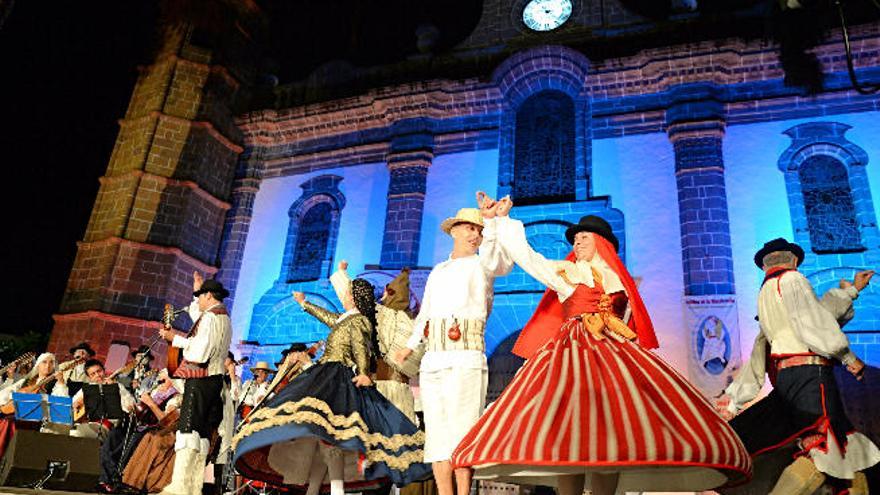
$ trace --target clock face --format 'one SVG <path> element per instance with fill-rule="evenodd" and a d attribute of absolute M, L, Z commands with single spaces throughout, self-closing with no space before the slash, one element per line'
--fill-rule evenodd
<path fill-rule="evenodd" d="M 572 4 L 571 0 L 530 0 L 526 5 L 523 11 L 523 22 L 529 28 L 535 31 L 550 31 L 560 26 L 567 21 L 572 12 Z"/>

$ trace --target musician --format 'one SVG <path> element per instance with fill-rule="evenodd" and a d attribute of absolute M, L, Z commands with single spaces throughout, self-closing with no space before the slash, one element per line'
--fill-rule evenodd
<path fill-rule="evenodd" d="M 104 366 L 100 360 L 94 359 L 88 359 L 83 365 L 86 372 L 87 384 L 98 385 L 109 385 L 116 384 L 119 389 L 122 410 L 128 412 L 133 411 L 135 404 L 135 400 L 131 393 L 122 385 L 113 380 L 107 378 Z M 74 409 L 84 402 L 84 393 L 81 387 L 72 398 Z"/>
<path fill-rule="evenodd" d="M 12 397 L 12 392 L 43 393 L 50 391 L 52 395 L 61 396 L 67 396 L 68 389 L 54 378 L 56 366 L 54 354 L 44 353 L 37 358 L 34 368 L 25 376 L 16 380 L 9 385 L 0 390 L 0 404 L 6 417 L 0 417 L 0 457 L 1 459 L 9 442 L 14 434 L 15 429 L 14 425 Z"/>
<path fill-rule="evenodd" d="M 68 390 L 63 381 L 58 380 L 61 374 L 56 372 L 56 362 L 54 354 L 48 353 L 43 353 L 37 359 L 33 370 L 25 376 L 17 380 L 9 386 L 0 391 L 0 407 L 11 403 L 13 392 L 34 393 L 49 393 L 56 396 L 67 396 Z M 39 387 L 34 387 L 39 384 Z"/>
<path fill-rule="evenodd" d="M 118 376 L 117 381 L 127 387 L 137 396 L 152 390 L 157 383 L 157 375 L 152 372 L 150 365 L 154 358 L 148 345 L 142 345 L 138 348 L 130 353 L 135 367 L 130 371 Z"/>
<path fill-rule="evenodd" d="M 175 381 L 168 376 L 167 371 L 163 369 L 159 374 L 159 384 L 153 392 L 141 396 L 142 403 L 150 409 L 158 420 L 160 424 L 148 427 L 127 462 L 122 477 L 122 482 L 127 486 L 133 488 L 142 493 L 155 493 L 164 488 L 171 480 L 175 454 L 175 431 L 177 427 L 177 420 L 169 423 L 167 419 L 175 417 L 174 411 L 178 411 L 182 401 L 182 397 L 175 385 Z"/>
<path fill-rule="evenodd" d="M 164 495 L 201 492 L 204 479 L 204 470 L 209 452 L 211 434 L 220 424 L 223 418 L 224 402 L 222 395 L 225 373 L 224 362 L 228 355 L 232 333 L 228 312 L 221 301 L 230 294 L 217 280 L 206 280 L 197 272 L 193 272 L 193 301 L 189 307 L 189 314 L 195 323 L 187 336 L 178 333 L 171 329 L 160 329 L 160 336 L 170 342 L 171 346 L 182 351 L 183 360 L 173 376 L 184 379 L 184 394 L 175 446 L 176 453 L 171 483 L 162 490 Z"/>
<path fill-rule="evenodd" d="M 235 418 L 236 406 L 241 399 L 242 389 L 241 379 L 236 368 L 240 362 L 236 361 L 234 354 L 230 350 L 224 362 L 225 373 L 224 378 L 225 386 L 223 419 L 218 429 L 218 433 L 220 437 L 220 447 L 214 465 L 214 488 L 217 495 L 222 495 L 223 491 L 224 470 L 232 453 L 231 444 L 235 426 Z M 245 357 L 241 362 L 247 361 Z"/>
<path fill-rule="evenodd" d="M 275 374 L 275 370 L 271 369 L 266 361 L 259 361 L 251 370 L 254 378 L 245 381 L 242 387 L 244 394 L 241 400 L 240 404 L 242 411 L 242 417 L 246 416 L 250 410 L 264 399 L 269 391 L 270 382 L 268 380 L 269 374 Z"/>
<path fill-rule="evenodd" d="M 92 349 L 89 343 L 85 342 L 81 342 L 69 350 L 70 355 L 72 355 L 77 364 L 74 368 L 64 374 L 63 381 L 71 388 L 70 392 L 74 395 L 79 390 L 78 386 L 70 387 L 71 382 L 84 383 L 89 382 L 85 367 L 85 363 L 88 359 L 92 359 L 96 355 L 96 351 Z"/>
<path fill-rule="evenodd" d="M 144 436 L 166 417 L 168 413 L 179 406 L 179 392 L 174 386 L 173 380 L 168 377 L 167 370 L 162 369 L 159 374 L 160 382 L 151 391 L 141 394 L 139 403 L 131 409 L 136 416 L 136 422 L 128 417 L 110 431 L 102 445 L 99 454 L 101 465 L 101 473 L 97 487 L 98 492 L 111 493 L 115 491 L 124 466 L 125 466 Z M 92 378 L 97 380 L 101 378 L 96 372 Z"/>

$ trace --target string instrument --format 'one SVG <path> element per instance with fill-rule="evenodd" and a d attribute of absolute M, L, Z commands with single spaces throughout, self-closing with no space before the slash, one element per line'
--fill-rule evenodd
<path fill-rule="evenodd" d="M 55 372 L 41 379 L 30 385 L 24 385 L 16 391 L 20 393 L 37 393 L 47 384 L 55 379 L 55 373 L 63 373 L 72 368 L 77 364 L 78 360 L 71 360 L 62 363 L 56 367 Z M 15 410 L 13 401 L 10 402 L 0 407 L 0 411 L 4 414 L 14 414 Z"/>
<path fill-rule="evenodd" d="M 27 352 L 9 363 L 0 370 L 0 377 L 5 376 L 8 371 L 12 369 L 16 369 L 19 365 L 27 361 L 33 360 L 35 357 L 35 352 Z"/>
<path fill-rule="evenodd" d="M 242 422 L 247 422 L 249 418 L 256 410 L 260 409 L 263 403 L 278 390 L 279 390 L 288 384 L 291 378 L 297 374 L 304 364 L 300 361 L 296 361 L 293 365 L 286 368 L 283 371 L 276 374 L 271 383 L 267 392 L 258 403 L 253 406 L 248 412 L 242 411 Z M 314 357 L 320 349 L 324 347 L 325 343 L 322 339 L 308 348 L 306 352 L 309 356 Z"/>
<path fill-rule="evenodd" d="M 157 419 L 156 415 L 152 410 L 143 400 L 138 400 L 140 401 L 136 404 L 132 413 L 136 418 L 138 423 L 144 425 L 161 424 L 162 421 Z M 176 392 L 164 398 L 166 399 L 161 404 L 157 402 L 157 406 L 161 408 L 165 403 L 180 392 Z M 149 392 L 151 396 L 162 384 L 158 384 Z"/>
<path fill-rule="evenodd" d="M 167 357 L 166 366 L 169 376 L 174 376 L 183 359 L 182 349 L 175 347 L 169 343 L 167 347 Z M 173 322 L 177 315 L 185 310 L 175 310 L 171 304 L 165 304 L 163 312 L 162 321 L 163 325 L 166 330 L 171 330 Z"/>
<path fill-rule="evenodd" d="M 124 365 L 106 377 L 107 380 L 114 380 L 118 376 L 127 374 L 133 370 L 137 364 L 138 360 L 133 360 L 128 363 Z"/>

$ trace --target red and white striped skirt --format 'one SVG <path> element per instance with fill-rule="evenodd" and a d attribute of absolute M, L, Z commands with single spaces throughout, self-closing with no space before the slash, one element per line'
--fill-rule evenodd
<path fill-rule="evenodd" d="M 633 342 L 621 342 L 610 337 L 598 341 L 586 331 L 579 319 L 571 319 L 564 324 L 557 335 L 526 362 L 502 394 L 488 409 L 455 450 L 452 461 L 457 467 L 476 468 L 475 477 L 554 486 L 557 475 L 597 472 L 620 472 L 619 490 L 699 491 L 744 481 L 751 473 L 750 457 L 737 435 L 693 386 L 662 359 Z"/>

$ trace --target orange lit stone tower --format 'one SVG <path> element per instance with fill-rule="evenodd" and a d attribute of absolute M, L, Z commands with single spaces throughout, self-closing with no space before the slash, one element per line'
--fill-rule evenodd
<path fill-rule="evenodd" d="M 249 42 L 244 28 L 237 24 L 239 41 L 224 40 L 222 48 L 210 47 L 212 36 L 189 24 L 181 23 L 163 30 L 153 63 L 141 69 L 127 112 L 120 122 L 120 129 L 105 175 L 100 178 L 100 189 L 84 236 L 79 247 L 59 311 L 56 315 L 48 350 L 63 357 L 74 343 L 88 340 L 103 358 L 113 342 L 135 347 L 155 336 L 165 302 L 183 306 L 190 301 L 192 272 L 197 269 L 209 279 L 216 273 L 221 234 L 230 199 L 230 189 L 238 157 L 242 153 L 241 136 L 232 119 L 246 97 L 248 76 L 245 53 Z M 161 342 L 156 349 L 164 354 Z"/>

